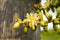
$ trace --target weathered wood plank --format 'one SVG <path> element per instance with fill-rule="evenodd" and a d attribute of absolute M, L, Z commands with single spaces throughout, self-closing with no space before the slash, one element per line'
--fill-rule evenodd
<path fill-rule="evenodd" d="M 12 38 L 15 38 L 13 39 L 15 40 L 15 39 L 18 40 L 18 39 L 21 40 L 40 40 L 40 36 L 39 38 L 40 34 L 39 28 L 37 28 L 37 30 L 33 32 L 32 32 L 30 28 L 29 31 L 27 35 L 24 34 L 23 30 L 23 26 L 22 26 L 18 29 L 13 29 L 12 26 L 14 22 L 13 19 L 13 15 L 14 17 L 15 13 L 17 13 L 19 17 L 23 20 L 25 18 L 24 14 L 25 16 L 27 12 L 35 11 L 33 5 L 36 1 L 32 0 L 0 0 L 0 27 L 1 29 L 0 34 L 1 32 L 0 38 L 4 38 L 3 39 L 4 40 L 4 39 L 9 40 L 13 40 Z M 17 38 L 17 39 L 16 39 L 16 38 Z M 1 39 L 1 40 L 2 40 L 2 39 Z"/>

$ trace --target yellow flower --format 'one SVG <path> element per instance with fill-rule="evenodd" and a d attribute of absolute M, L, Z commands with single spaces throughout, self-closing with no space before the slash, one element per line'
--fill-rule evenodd
<path fill-rule="evenodd" d="M 27 20 L 29 23 L 29 27 L 33 27 L 35 25 L 34 22 L 36 22 L 38 19 L 36 12 L 35 14 L 31 13 L 26 15 L 27 19 Z"/>

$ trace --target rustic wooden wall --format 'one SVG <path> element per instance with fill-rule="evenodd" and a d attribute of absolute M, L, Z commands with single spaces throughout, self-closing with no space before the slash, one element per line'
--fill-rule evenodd
<path fill-rule="evenodd" d="M 35 32 L 30 31 L 30 28 L 28 34 L 26 36 L 23 31 L 23 26 L 21 25 L 22 26 L 18 29 L 13 29 L 12 26 L 14 22 L 13 19 L 14 14 L 15 15 L 16 12 L 17 14 L 22 20 L 26 17 L 24 15 L 28 12 L 35 11 L 33 5 L 33 4 L 37 2 L 33 0 L 0 0 L 0 39 L 3 40 L 14 40 L 12 39 L 16 40 L 14 39 L 19 40 L 40 40 L 40 32 L 39 28 L 40 30 L 39 26 Z"/>

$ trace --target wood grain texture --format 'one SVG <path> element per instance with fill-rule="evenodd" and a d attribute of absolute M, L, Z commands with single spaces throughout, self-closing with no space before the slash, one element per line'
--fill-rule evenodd
<path fill-rule="evenodd" d="M 13 18 L 14 20 L 13 16 L 15 15 L 16 12 L 18 16 L 23 20 L 24 19 L 27 12 L 35 11 L 34 6 L 33 8 L 33 4 L 36 2 L 33 0 L 0 0 L 0 39 L 3 40 L 40 40 L 40 28 L 37 27 L 37 30 L 33 32 L 32 32 L 30 28 L 29 31 L 27 35 L 24 34 L 23 29 L 23 25 L 21 25 L 21 27 L 17 29 L 13 29 L 12 26 L 14 23 L 14 22 Z"/>

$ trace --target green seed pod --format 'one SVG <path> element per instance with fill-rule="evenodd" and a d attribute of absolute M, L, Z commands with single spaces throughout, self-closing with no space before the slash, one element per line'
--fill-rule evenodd
<path fill-rule="evenodd" d="M 57 31 L 58 27 L 56 24 L 53 24 L 53 27 L 54 31 Z"/>
<path fill-rule="evenodd" d="M 36 29 L 36 27 L 34 26 L 30 28 L 33 30 L 31 31 L 35 31 Z"/>
<path fill-rule="evenodd" d="M 38 9 L 41 10 L 42 8 L 42 7 L 41 3 L 37 3 L 39 4 L 34 4 L 34 7 L 37 11 Z"/>
<path fill-rule="evenodd" d="M 43 27 L 46 27 L 44 26 L 48 25 L 48 21 L 40 21 L 40 25 Z"/>
<path fill-rule="evenodd" d="M 52 3 L 53 7 L 58 7 L 58 5 L 59 1 L 57 0 L 53 0 Z"/>
<path fill-rule="evenodd" d="M 45 26 L 45 22 L 44 21 L 40 21 L 40 24 L 43 28 Z"/>
<path fill-rule="evenodd" d="M 49 8 L 45 9 L 47 10 L 47 12 L 51 9 Z"/>
<path fill-rule="evenodd" d="M 56 11 L 58 16 L 59 14 L 60 16 L 60 7 L 59 8 L 58 7 Z"/>
<path fill-rule="evenodd" d="M 24 30 L 23 30 L 26 35 L 28 31 L 28 27 L 24 27 Z"/>
<path fill-rule="evenodd" d="M 45 10 L 45 15 L 50 23 L 51 19 L 52 21 L 52 15 L 51 15 L 47 12 Z"/>
<path fill-rule="evenodd" d="M 43 28 L 46 33 L 48 31 L 48 27 L 46 26 L 43 27 Z"/>
<path fill-rule="evenodd" d="M 53 24 L 57 24 L 55 25 L 59 24 L 59 18 L 57 18 L 53 20 Z"/>

